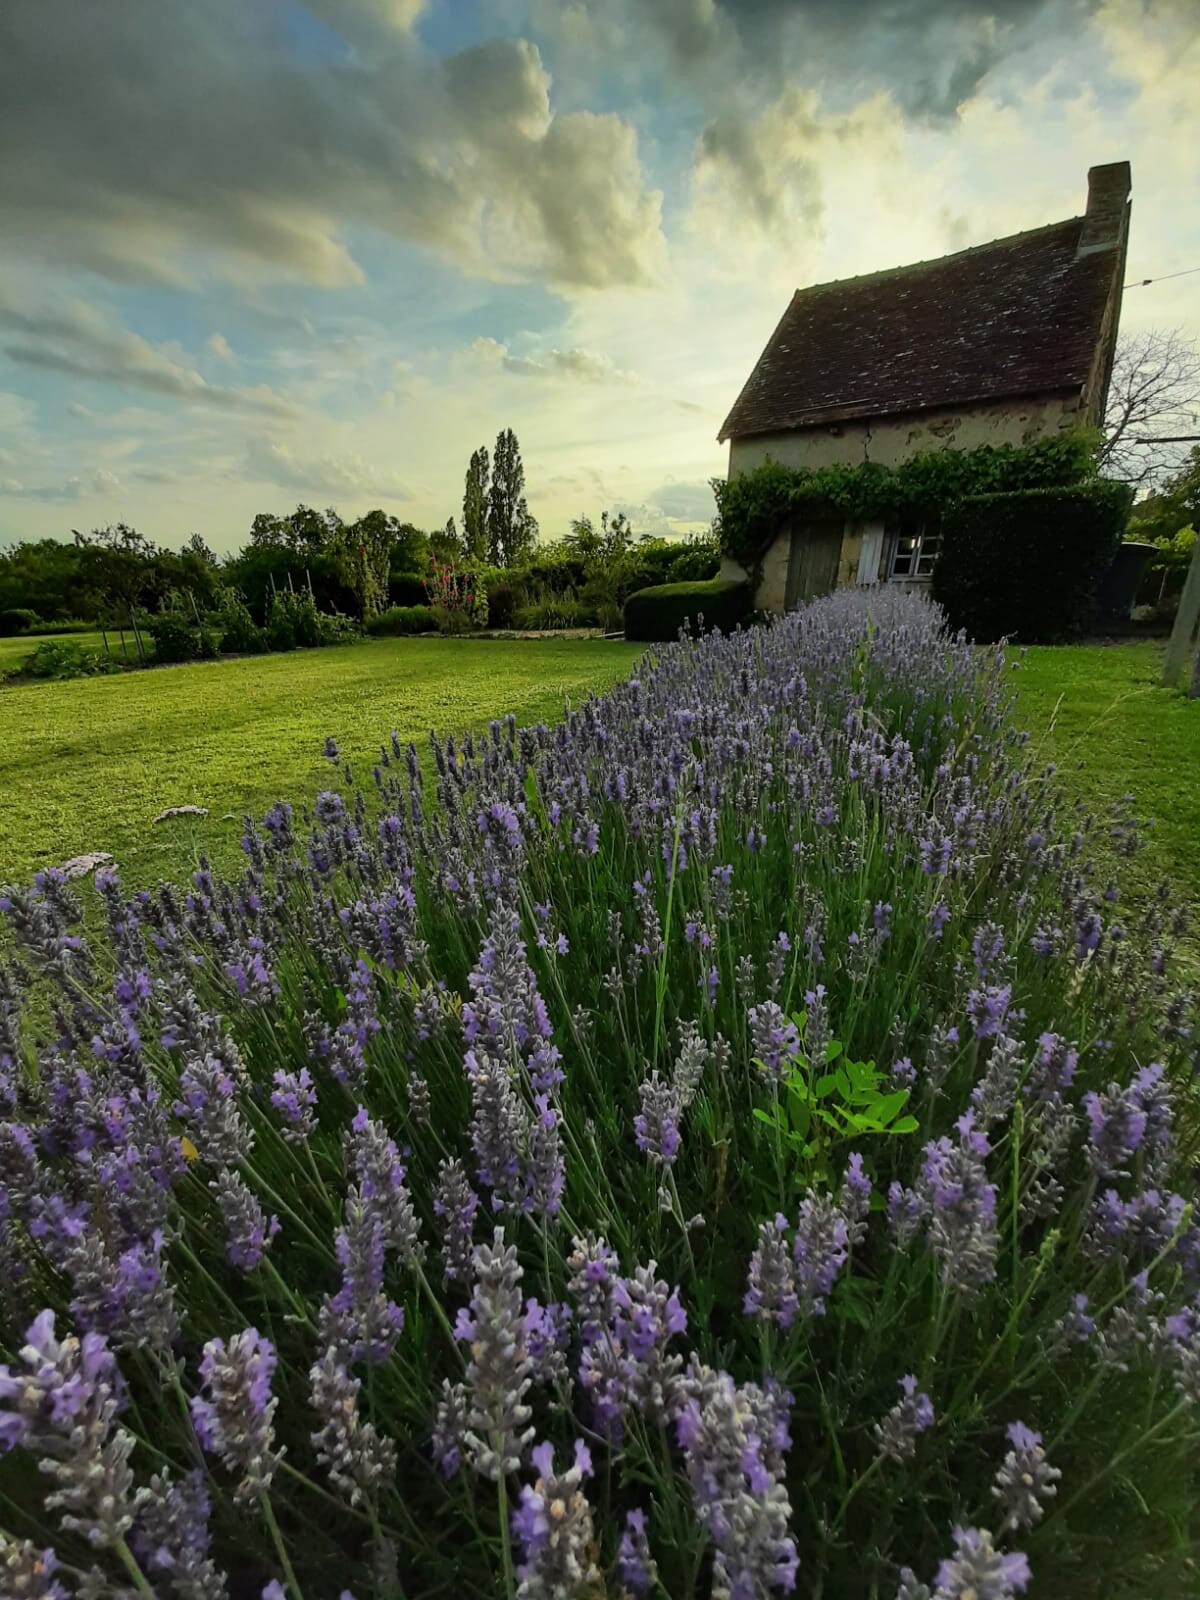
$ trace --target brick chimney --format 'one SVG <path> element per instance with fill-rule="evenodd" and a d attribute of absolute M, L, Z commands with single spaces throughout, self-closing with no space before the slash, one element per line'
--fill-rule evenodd
<path fill-rule="evenodd" d="M 1089 170 L 1087 206 L 1077 248 L 1077 258 L 1104 250 L 1123 249 L 1127 236 L 1130 207 L 1131 168 L 1127 160 L 1093 167 Z"/>

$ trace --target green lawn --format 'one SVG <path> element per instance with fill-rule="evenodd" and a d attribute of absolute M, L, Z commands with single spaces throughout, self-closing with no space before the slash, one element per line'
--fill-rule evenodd
<path fill-rule="evenodd" d="M 112 852 L 134 884 L 183 874 L 201 846 L 223 863 L 237 859 L 243 811 L 260 812 L 276 798 L 310 799 L 326 779 L 321 744 L 332 733 L 360 770 L 369 765 L 392 730 L 424 747 L 426 733 L 476 728 L 511 710 L 523 721 L 554 718 L 568 696 L 575 702 L 626 673 L 636 647 L 598 640 L 478 641 L 422 638 L 370 641 L 336 649 L 199 664 L 113 677 L 0 688 L 0 883 L 93 848 Z M 1157 688 L 1161 646 L 1137 643 L 1107 647 L 1040 648 L 1026 652 L 1015 675 L 1019 714 L 1043 759 L 1058 762 L 1066 780 L 1097 807 L 1132 792 L 1140 815 L 1154 820 L 1150 848 L 1134 875 L 1142 888 L 1167 873 L 1187 896 L 1200 904 L 1200 705 Z M 206 805 L 211 815 L 199 825 L 179 820 L 154 827 L 150 821 L 165 805 Z"/>
<path fill-rule="evenodd" d="M 0 884 L 88 850 L 110 851 L 132 884 L 182 875 L 201 846 L 225 864 L 238 856 L 243 811 L 260 812 L 276 799 L 309 800 L 328 779 L 322 744 L 330 733 L 361 772 L 370 766 L 392 730 L 424 747 L 427 733 L 478 729 L 511 710 L 523 722 L 557 717 L 567 697 L 576 703 L 625 674 L 637 652 L 634 647 L 600 640 L 480 641 L 423 638 L 368 641 L 325 650 L 170 667 L 120 676 L 0 688 Z M 189 803 L 209 808 L 203 823 L 176 820 L 154 827 L 151 820 L 163 807 Z"/>
<path fill-rule="evenodd" d="M 1061 766 L 1064 780 L 1097 808 L 1132 794 L 1138 815 L 1153 822 L 1148 849 L 1134 866 L 1132 882 L 1146 888 L 1166 874 L 1179 892 L 1200 906 L 1200 703 L 1158 687 L 1163 646 L 1155 641 L 1106 646 L 1033 648 L 1026 653 L 1014 677 L 1018 690 L 1018 720 L 1030 729 L 1037 753 Z"/>

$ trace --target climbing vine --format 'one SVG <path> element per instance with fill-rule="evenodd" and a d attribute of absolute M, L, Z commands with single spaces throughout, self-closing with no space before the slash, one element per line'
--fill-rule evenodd
<path fill-rule="evenodd" d="M 892 470 L 874 463 L 809 470 L 786 467 L 770 459 L 754 470 L 711 482 L 718 509 L 716 522 L 722 553 L 755 573 L 765 550 L 785 520 L 802 510 L 812 514 L 838 513 L 848 521 L 886 520 L 903 513 L 939 511 L 967 495 L 1067 486 L 1095 477 L 1095 435 L 1079 431 L 1021 446 L 983 446 L 969 451 L 941 450 L 921 452 Z"/>

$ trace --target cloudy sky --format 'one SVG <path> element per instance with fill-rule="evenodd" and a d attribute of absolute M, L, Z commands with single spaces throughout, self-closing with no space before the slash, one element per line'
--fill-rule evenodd
<path fill-rule="evenodd" d="M 1200 43 L 1194 0 L 229 0 L 2 0 L 0 41 L 0 542 L 125 519 L 164 544 L 200 530 L 218 550 L 240 543 L 255 512 L 307 502 L 355 513 L 377 504 L 428 527 L 457 512 L 468 454 L 510 424 L 522 440 L 532 507 L 548 535 L 582 512 L 624 507 L 639 529 L 684 531 L 712 515 L 707 479 L 725 464 L 714 434 L 794 287 L 925 258 L 1081 212 L 1088 165 L 1128 157 L 1135 173 L 1130 280 L 1200 267 Z M 1123 326 L 1200 329 L 1200 273 L 1127 293 Z"/>

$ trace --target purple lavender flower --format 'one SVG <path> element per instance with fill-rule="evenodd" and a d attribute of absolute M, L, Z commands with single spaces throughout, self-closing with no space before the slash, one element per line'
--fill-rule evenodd
<path fill-rule="evenodd" d="M 603 1237 L 589 1235 L 584 1238 L 575 1237 L 572 1241 L 572 1251 L 566 1263 L 570 1271 L 568 1286 L 573 1300 L 583 1342 L 587 1344 L 597 1339 L 612 1317 L 614 1286 L 619 1268 L 618 1259 Z"/>
<path fill-rule="evenodd" d="M 673 1083 L 664 1080 L 656 1068 L 642 1083 L 639 1090 L 641 1109 L 634 1121 L 637 1147 L 656 1165 L 669 1169 L 675 1161 L 680 1145 L 679 1119 L 681 1114 L 679 1095 Z"/>
<path fill-rule="evenodd" d="M 345 1350 L 348 1364 L 365 1359 L 378 1366 L 390 1357 L 404 1325 L 404 1309 L 389 1299 L 384 1290 L 385 1240 L 383 1223 L 378 1213 L 359 1197 L 352 1195 L 347 1198 L 343 1226 L 335 1236 L 335 1253 L 343 1273 L 341 1287 L 322 1307 L 321 1331 L 327 1343 L 335 1343 Z"/>
<path fill-rule="evenodd" d="M 283 1124 L 280 1131 L 285 1141 L 294 1145 L 304 1144 L 311 1135 L 315 1125 L 314 1112 L 318 1101 L 310 1072 L 304 1067 L 295 1072 L 276 1069 L 273 1079 L 275 1085 L 270 1098 L 272 1107 L 277 1111 Z"/>
<path fill-rule="evenodd" d="M 1129 1162 L 1141 1147 L 1146 1134 L 1148 1115 L 1133 1084 L 1124 1090 L 1117 1083 L 1111 1083 L 1106 1093 L 1089 1092 L 1082 1097 L 1089 1124 L 1088 1159 L 1094 1171 L 1100 1176 L 1113 1177 L 1125 1175 Z"/>
<path fill-rule="evenodd" d="M 866 1238 L 870 1201 L 873 1190 L 872 1182 L 863 1169 L 862 1154 L 851 1152 L 839 1197 L 839 1207 L 846 1220 L 849 1246 L 854 1247 L 862 1244 Z"/>
<path fill-rule="evenodd" d="M 503 1229 L 495 1228 L 492 1243 L 474 1248 L 474 1281 L 469 1309 L 460 1310 L 455 1329 L 456 1337 L 469 1345 L 470 1355 L 467 1371 L 469 1402 L 463 1439 L 474 1470 L 491 1480 L 518 1469 L 535 1431 L 529 1424 L 532 1413 L 525 1399 L 531 1386 L 531 1360 L 525 1341 L 520 1289 L 523 1274 L 515 1247 L 505 1244 Z"/>
<path fill-rule="evenodd" d="M 444 1276 L 447 1283 L 464 1281 L 470 1276 L 473 1254 L 473 1228 L 479 1200 L 469 1183 L 461 1162 L 456 1159 L 444 1159 L 439 1166 L 439 1176 L 433 1199 L 433 1210 L 442 1227 L 442 1253 Z"/>
<path fill-rule="evenodd" d="M 418 1221 L 405 1181 L 405 1171 L 396 1145 L 381 1123 L 372 1120 L 364 1107 L 359 1106 L 346 1137 L 347 1164 L 357 1181 L 349 1193 L 361 1200 L 369 1213 L 378 1219 L 385 1249 L 394 1250 L 406 1266 L 418 1265 L 423 1257 Z"/>
<path fill-rule="evenodd" d="M 241 1070 L 239 1058 L 230 1044 L 219 1054 L 209 1052 L 186 1062 L 179 1079 L 180 1096 L 174 1110 L 188 1126 L 193 1141 L 202 1159 L 216 1166 L 235 1166 L 249 1155 L 253 1147 L 253 1134 L 242 1118 L 234 1091 Z"/>
<path fill-rule="evenodd" d="M 583 1479 L 592 1473 L 590 1453 L 583 1441 L 576 1441 L 573 1464 L 563 1472 L 554 1472 L 553 1446 L 546 1441 L 534 1447 L 530 1454 L 538 1475 L 534 1485 L 521 1488 L 520 1502 L 510 1521 L 522 1557 L 518 1569 L 518 1600 L 570 1600 L 596 1592 L 602 1578 L 595 1563 L 595 1539 L 590 1506 L 582 1488 Z"/>
<path fill-rule="evenodd" d="M 361 1381 L 347 1372 L 340 1350 L 330 1346 L 310 1371 L 312 1406 L 323 1424 L 311 1437 L 318 1462 L 328 1470 L 330 1481 L 352 1506 L 394 1477 L 396 1465 L 396 1447 L 391 1440 L 379 1434 L 371 1422 L 362 1420 L 357 1409 Z"/>
<path fill-rule="evenodd" d="M 0 1456 L 20 1445 L 37 1458 L 39 1468 L 56 1487 L 44 1498 L 47 1508 L 61 1510 L 63 1527 L 80 1534 L 97 1548 L 112 1548 L 126 1536 L 133 1522 L 133 1477 L 128 1461 L 134 1442 L 132 1435 L 114 1425 L 122 1398 L 116 1363 L 103 1337 L 93 1333 L 56 1339 L 54 1312 L 45 1309 L 29 1327 L 17 1370 L 0 1364 Z"/>
<path fill-rule="evenodd" d="M 644 1413 L 654 1418 L 670 1414 L 676 1374 L 681 1364 L 680 1358 L 666 1352 L 671 1337 L 685 1333 L 687 1320 L 677 1289 L 655 1277 L 655 1261 L 636 1269 L 632 1275 L 618 1280 L 613 1288 L 613 1338 L 628 1360 L 628 1399 Z"/>
<path fill-rule="evenodd" d="M 768 1077 L 778 1080 L 784 1079 L 800 1052 L 800 1038 L 798 1029 L 774 1000 L 768 1000 L 750 1008 L 747 1018 L 750 1030 L 753 1055 L 761 1064 Z"/>
<path fill-rule="evenodd" d="M 768 1595 L 772 1590 L 788 1592 L 795 1588 L 798 1560 L 795 1544 L 788 1532 L 791 1508 L 783 1478 L 788 1437 L 786 1419 L 790 1398 L 777 1389 L 747 1384 L 738 1387 L 728 1373 L 715 1371 L 694 1360 L 682 1384 L 683 1397 L 675 1424 L 698 1517 L 714 1546 L 713 1593 L 748 1597 Z"/>
<path fill-rule="evenodd" d="M 800 1313 L 807 1317 L 824 1316 L 825 1301 L 848 1258 L 849 1250 L 849 1227 L 845 1216 L 831 1197 L 817 1193 L 810 1189 L 800 1206 L 793 1246 L 793 1263 Z"/>
<path fill-rule="evenodd" d="M 1019 1553 L 1002 1554 L 995 1549 L 992 1535 L 987 1530 L 959 1527 L 954 1529 L 955 1555 L 939 1564 L 933 1600 L 1011 1600 L 1014 1595 L 1024 1592 L 1032 1578 L 1026 1555 Z"/>
<path fill-rule="evenodd" d="M 790 1327 L 795 1318 L 798 1308 L 791 1251 L 786 1239 L 787 1219 L 778 1213 L 773 1221 L 759 1224 L 758 1242 L 750 1260 L 747 1289 L 743 1304 L 744 1314 L 766 1321 L 774 1321 L 784 1328 Z"/>
<path fill-rule="evenodd" d="M 1004 1031 L 1012 1000 L 1011 985 L 993 985 L 970 991 L 967 1002 L 967 1014 L 973 1028 L 975 1037 L 980 1039 L 993 1038 Z"/>
<path fill-rule="evenodd" d="M 238 1174 L 223 1168 L 211 1186 L 215 1193 L 226 1231 L 226 1248 L 230 1263 L 246 1272 L 256 1268 L 280 1227 L 277 1216 L 266 1216 L 257 1197 Z"/>
<path fill-rule="evenodd" d="M 880 1455 L 897 1462 L 911 1459 L 915 1452 L 917 1435 L 931 1428 L 935 1421 L 934 1409 L 929 1395 L 918 1391 L 918 1380 L 911 1374 L 899 1379 L 904 1397 L 892 1407 L 875 1429 Z"/>
<path fill-rule="evenodd" d="M 67 1589 L 59 1582 L 55 1575 L 60 1569 L 58 1559 L 52 1548 L 39 1548 L 29 1541 L 7 1542 L 0 1540 L 0 1577 L 3 1581 L 3 1592 L 14 1600 L 69 1600 Z"/>
<path fill-rule="evenodd" d="M 191 1412 L 196 1435 L 204 1449 L 219 1456 L 228 1469 L 240 1476 L 236 1497 L 249 1499 L 270 1485 L 279 1457 L 273 1448 L 273 1418 L 278 1402 L 270 1393 L 277 1355 L 272 1344 L 251 1327 L 225 1341 L 216 1337 L 205 1344 L 200 1370 L 203 1392 L 191 1400 Z"/>
<path fill-rule="evenodd" d="M 530 1126 L 528 1163 L 526 1175 L 526 1209 L 535 1217 L 551 1219 L 557 1216 L 565 1183 L 565 1164 L 562 1150 L 558 1113 L 551 1107 L 548 1095 L 540 1094 L 535 1097 L 535 1114 Z"/>
<path fill-rule="evenodd" d="M 1048 1099 L 1055 1095 L 1063 1095 L 1073 1083 L 1079 1057 L 1075 1047 L 1053 1032 L 1044 1032 L 1040 1037 L 1027 1089 L 1042 1099 Z"/>
<path fill-rule="evenodd" d="M 470 1132 L 479 1184 L 491 1191 L 492 1208 L 499 1210 L 522 1205 L 524 1200 L 521 1178 L 521 1155 L 528 1138 L 529 1113 L 516 1094 L 509 1068 L 504 1062 L 468 1050 L 466 1062 L 472 1090 L 473 1112 Z"/>
<path fill-rule="evenodd" d="M 987 1136 L 975 1128 L 973 1112 L 966 1112 L 955 1125 L 960 1137 L 957 1145 L 945 1137 L 926 1145 L 918 1190 L 928 1221 L 928 1241 L 941 1262 L 943 1282 L 965 1291 L 992 1280 L 995 1272 L 996 1236 L 996 1190 L 986 1177 L 985 1160 L 989 1150 Z"/>
<path fill-rule="evenodd" d="M 1006 1431 L 1011 1447 L 996 1474 L 991 1494 L 1000 1502 L 1005 1514 L 1002 1528 L 1014 1531 L 1031 1528 L 1043 1517 L 1046 1501 L 1056 1496 L 1061 1471 L 1048 1463 L 1040 1435 L 1019 1422 L 1014 1422 Z"/>
<path fill-rule="evenodd" d="M 226 1600 L 226 1578 L 209 1555 L 211 1502 L 203 1470 L 195 1469 L 176 1484 L 166 1470 L 150 1479 L 149 1485 L 137 1494 L 136 1522 L 129 1542 L 144 1571 L 151 1576 L 163 1575 L 171 1593 L 183 1600 Z"/>
<path fill-rule="evenodd" d="M 622 1584 L 633 1596 L 647 1595 L 657 1576 L 656 1565 L 652 1558 L 646 1531 L 646 1513 L 639 1508 L 627 1512 L 625 1529 L 621 1537 L 618 1553 L 618 1563 Z"/>
<path fill-rule="evenodd" d="M 926 1205 L 921 1195 L 917 1190 L 904 1187 L 896 1180 L 889 1185 L 887 1204 L 887 1218 L 898 1247 L 904 1249 L 916 1236 L 926 1212 Z"/>

